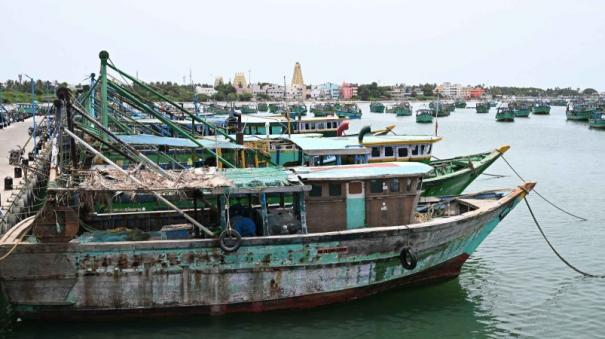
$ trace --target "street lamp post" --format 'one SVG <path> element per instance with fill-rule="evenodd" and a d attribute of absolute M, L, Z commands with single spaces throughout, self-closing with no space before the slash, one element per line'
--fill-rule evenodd
<path fill-rule="evenodd" d="M 33 78 L 26 74 L 22 74 L 25 76 L 30 79 L 31 86 L 32 104 L 31 108 L 32 112 L 33 124 L 33 131 L 32 135 L 34 147 L 33 148 L 33 153 L 36 154 L 36 144 L 37 146 L 36 139 L 36 135 L 37 129 L 36 122 L 35 117 L 36 119 L 36 114 L 35 93 L 35 83 Z"/>

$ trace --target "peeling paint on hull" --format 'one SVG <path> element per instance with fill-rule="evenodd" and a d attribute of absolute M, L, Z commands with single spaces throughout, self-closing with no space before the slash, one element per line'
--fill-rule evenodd
<path fill-rule="evenodd" d="M 451 278 L 458 275 L 462 264 L 522 197 L 522 192 L 503 198 L 492 209 L 472 211 L 462 216 L 440 219 L 416 225 L 358 229 L 347 231 L 291 236 L 245 238 L 241 248 L 235 253 L 225 254 L 218 249 L 215 240 L 160 241 L 86 244 L 31 244 L 19 246 L 0 267 L 3 288 L 16 313 L 24 318 L 96 319 L 100 317 L 121 317 L 129 315 L 201 313 L 218 314 L 233 312 L 257 312 L 281 309 L 307 308 L 362 298 L 388 289 Z M 403 269 L 398 252 L 405 247 L 412 248 L 418 257 L 418 264 L 414 270 Z M 0 252 L 5 252 L 8 246 L 3 245 Z"/>

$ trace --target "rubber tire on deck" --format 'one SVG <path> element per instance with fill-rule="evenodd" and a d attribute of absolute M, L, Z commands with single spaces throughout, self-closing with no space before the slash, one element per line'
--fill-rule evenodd
<path fill-rule="evenodd" d="M 241 245 L 241 236 L 239 232 L 234 229 L 228 229 L 220 233 L 219 239 L 219 245 L 223 251 L 228 253 L 233 252 L 238 250 Z"/>
<path fill-rule="evenodd" d="M 408 248 L 403 248 L 400 252 L 400 260 L 402 265 L 405 269 L 412 270 L 417 266 L 417 258 L 415 254 Z"/>

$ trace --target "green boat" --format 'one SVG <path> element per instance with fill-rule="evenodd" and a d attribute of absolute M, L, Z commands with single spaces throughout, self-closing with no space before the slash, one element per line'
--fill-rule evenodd
<path fill-rule="evenodd" d="M 270 103 L 268 106 L 269 112 L 272 113 L 276 114 L 280 114 L 285 111 L 284 107 L 282 104 L 278 103 Z"/>
<path fill-rule="evenodd" d="M 509 104 L 509 108 L 513 110 L 515 117 L 529 117 L 530 114 L 532 109 L 530 104 L 528 102 L 524 101 L 516 101 Z"/>
<path fill-rule="evenodd" d="M 318 103 L 320 104 L 315 104 L 311 106 L 310 110 L 314 115 L 316 117 L 324 117 L 337 114 L 336 113 L 336 109 L 340 107 L 340 104 L 326 103 Z"/>
<path fill-rule="evenodd" d="M 445 108 L 439 104 L 435 104 L 432 108 L 430 104 L 429 106 L 431 111 L 434 117 L 446 117 L 450 115 L 451 111 L 446 108 Z"/>
<path fill-rule="evenodd" d="M 337 104 L 336 113 L 336 114 L 339 118 L 354 119 L 360 119 L 362 115 L 362 111 L 361 110 L 358 106 L 357 104 L 342 104 L 344 105 Z"/>
<path fill-rule="evenodd" d="M 532 109 L 532 113 L 534 114 L 541 115 L 546 115 L 550 114 L 550 106 L 547 102 L 543 101 L 537 101 L 534 105 Z"/>
<path fill-rule="evenodd" d="M 258 103 L 257 108 L 258 111 L 261 112 L 266 112 L 268 111 L 268 107 L 267 103 L 263 103 L 265 102 L 262 103 Z"/>
<path fill-rule="evenodd" d="M 566 114 L 567 120 L 582 121 L 588 121 L 592 113 L 594 113 L 597 109 L 593 105 L 587 102 L 581 101 L 575 101 L 570 103 L 569 103 L 566 110 Z"/>
<path fill-rule="evenodd" d="M 514 122 L 515 117 L 515 113 L 514 112 L 511 108 L 507 107 L 499 107 L 497 110 L 496 117 L 495 117 L 497 121 L 504 122 Z"/>
<path fill-rule="evenodd" d="M 491 106 L 489 102 L 485 101 L 481 101 L 483 102 L 477 102 L 476 105 L 476 112 L 479 113 L 489 113 L 490 107 Z"/>
<path fill-rule="evenodd" d="M 593 112 L 589 120 L 589 127 L 592 128 L 601 129 L 605 129 L 605 114 L 601 111 Z"/>
<path fill-rule="evenodd" d="M 420 109 L 416 111 L 416 122 L 419 123 L 432 123 L 433 119 L 434 111 L 431 109 Z"/>
<path fill-rule="evenodd" d="M 372 102 L 370 105 L 370 112 L 377 113 L 384 113 L 385 111 L 385 105 L 379 102 Z"/>
<path fill-rule="evenodd" d="M 455 108 L 466 108 L 467 104 L 466 101 L 459 99 L 457 100 L 456 100 L 454 104 L 455 106 Z"/>
<path fill-rule="evenodd" d="M 403 102 L 402 102 L 386 108 L 386 112 L 389 113 L 395 113 L 397 117 L 398 116 L 411 116 L 412 114 L 412 108 L 409 102 L 405 101 Z"/>
<path fill-rule="evenodd" d="M 551 105 L 554 106 L 567 106 L 568 103 L 567 100 L 563 99 L 555 99 L 551 101 Z"/>
<path fill-rule="evenodd" d="M 434 111 L 438 113 L 437 117 L 442 117 L 449 116 L 451 112 L 455 111 L 455 106 L 453 102 L 443 101 L 433 101 L 429 103 L 429 108 L 433 109 Z"/>
<path fill-rule="evenodd" d="M 490 152 L 486 152 L 472 155 L 456 157 L 451 159 L 433 160 L 429 164 L 434 168 L 424 180 L 422 187 L 423 191 L 422 196 L 433 196 L 456 195 L 460 194 L 482 173 L 495 161 L 503 154 L 511 148 L 507 145 L 504 145 Z"/>
<path fill-rule="evenodd" d="M 239 107 L 235 107 L 235 109 L 239 109 L 242 114 L 248 114 L 257 113 L 258 111 L 257 107 L 253 105 L 243 105 Z"/>
<path fill-rule="evenodd" d="M 292 117 L 302 116 L 306 116 L 307 114 L 307 106 L 303 103 L 298 103 L 300 104 L 295 104 L 289 105 L 289 110 L 291 118 Z"/>
<path fill-rule="evenodd" d="M 229 107 L 220 105 L 213 103 L 212 104 L 206 105 L 205 108 L 205 112 L 216 114 L 221 114 L 219 115 L 225 114 L 229 114 L 231 110 Z"/>

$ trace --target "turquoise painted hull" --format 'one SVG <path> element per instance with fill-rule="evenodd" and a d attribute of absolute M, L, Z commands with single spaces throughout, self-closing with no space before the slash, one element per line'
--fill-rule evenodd
<path fill-rule="evenodd" d="M 600 119 L 596 120 L 595 119 L 591 119 L 590 118 L 589 123 L 590 128 L 601 129 L 605 129 L 605 120 Z"/>
<path fill-rule="evenodd" d="M 497 113 L 496 116 L 496 120 L 502 122 L 514 122 L 515 118 L 515 114 L 512 112 L 507 112 L 505 113 Z"/>
<path fill-rule="evenodd" d="M 524 109 L 515 109 L 514 112 L 515 117 L 529 117 L 531 110 L 528 108 Z"/>
<path fill-rule="evenodd" d="M 419 123 L 432 123 L 433 119 L 433 117 L 429 115 L 419 115 L 421 116 L 416 116 L 416 122 Z"/>
<path fill-rule="evenodd" d="M 532 112 L 534 114 L 541 115 L 545 115 L 550 114 L 550 106 L 534 106 Z"/>
<path fill-rule="evenodd" d="M 589 110 L 585 111 L 570 111 L 566 112 L 566 116 L 567 120 L 580 121 L 588 121 L 591 115 L 594 111 L 595 110 Z"/>
<path fill-rule="evenodd" d="M 3 288 L 17 316 L 24 318 L 63 319 L 97 319 L 101 317 L 117 317 L 150 315 L 215 314 L 234 312 L 256 312 L 283 309 L 305 308 L 358 299 L 389 289 L 411 284 L 428 283 L 455 277 L 460 273 L 460 268 L 501 221 L 523 198 L 523 190 L 517 189 L 498 200 L 457 217 L 436 219 L 429 222 L 399 226 L 367 228 L 345 231 L 302 235 L 244 238 L 237 252 L 223 253 L 213 238 L 187 241 L 134 241 L 117 243 L 73 244 L 35 244 L 17 247 L 13 254 L 7 257 L 0 268 Z M 404 247 L 412 250 L 418 259 L 414 268 L 403 268 L 399 253 Z M 4 254 L 13 246 L 3 243 L 0 252 Z M 23 270 L 23 263 L 27 263 L 27 270 Z"/>

